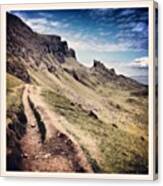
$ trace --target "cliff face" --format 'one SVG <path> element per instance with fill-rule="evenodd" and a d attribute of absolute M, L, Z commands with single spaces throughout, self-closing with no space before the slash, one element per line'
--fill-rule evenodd
<path fill-rule="evenodd" d="M 56 69 L 56 66 L 59 66 L 60 63 L 64 63 L 65 62 L 65 58 L 72 57 L 72 58 L 76 58 L 75 52 L 73 49 L 69 48 L 67 43 L 66 41 L 62 41 L 60 36 L 52 35 L 44 35 L 33 32 L 32 29 L 27 26 L 22 20 L 15 16 L 8 13 L 7 14 L 7 52 L 8 56 L 7 61 L 7 71 L 12 74 L 27 82 L 30 82 L 30 78 L 27 71 L 26 66 L 35 67 L 37 68 L 43 65 L 46 69 L 46 67 L 50 70 Z M 49 60 L 49 55 L 51 58 L 51 60 Z"/>

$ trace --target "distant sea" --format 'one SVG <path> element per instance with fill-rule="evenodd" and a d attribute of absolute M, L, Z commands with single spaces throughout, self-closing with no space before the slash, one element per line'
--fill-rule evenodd
<path fill-rule="evenodd" d="M 148 76 L 132 76 L 129 78 L 131 78 L 137 81 L 142 84 L 147 85 L 148 85 Z"/>

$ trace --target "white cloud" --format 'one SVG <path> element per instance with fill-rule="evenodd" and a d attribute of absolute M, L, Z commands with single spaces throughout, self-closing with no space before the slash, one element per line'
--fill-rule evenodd
<path fill-rule="evenodd" d="M 110 36 L 112 34 L 110 32 L 106 32 L 100 31 L 99 34 L 101 36 Z"/>
<path fill-rule="evenodd" d="M 35 32 L 47 34 L 49 33 L 49 34 L 51 33 L 52 34 L 56 28 L 61 27 L 61 23 L 57 21 L 49 21 L 45 18 L 34 18 L 32 19 L 27 19 L 25 20 L 26 24 L 32 28 Z"/>
<path fill-rule="evenodd" d="M 39 12 L 38 14 L 40 17 L 53 18 L 53 15 L 48 13 L 48 14 L 43 12 Z"/>
<path fill-rule="evenodd" d="M 133 60 L 133 61 L 130 65 L 131 67 L 142 68 L 147 68 L 149 64 L 149 60 L 148 57 L 140 57 L 142 58 L 137 58 Z"/>
<path fill-rule="evenodd" d="M 24 15 L 25 14 L 19 13 L 18 12 L 14 14 L 16 15 L 22 19 L 33 31 L 44 34 L 55 34 L 56 30 L 59 29 L 68 28 L 69 26 L 69 24 L 67 23 L 59 22 L 59 21 L 52 19 L 54 20 L 49 19 L 49 17 L 45 16 L 42 18 L 29 18 Z"/>
<path fill-rule="evenodd" d="M 137 50 L 132 48 L 132 42 L 128 41 L 124 42 L 125 41 L 119 41 L 115 43 L 104 41 L 106 42 L 100 41 L 100 39 L 99 38 L 94 36 L 88 35 L 83 31 L 77 32 L 72 31 L 71 29 L 68 29 L 69 25 L 69 23 L 65 23 L 57 20 L 49 20 L 45 17 L 41 18 L 29 18 L 22 14 L 17 13 L 16 15 L 20 17 L 25 23 L 33 29 L 33 31 L 44 34 L 51 34 L 60 35 L 63 39 L 67 40 L 70 46 L 76 50 L 84 51 L 103 52 L 121 52 Z M 102 32 L 102 31 L 98 34 L 103 35 L 107 33 Z M 105 13 L 105 9 L 101 12 Z M 108 31 L 107 35 L 111 34 Z"/>
<path fill-rule="evenodd" d="M 133 29 L 131 30 L 137 32 L 143 32 L 141 31 L 145 30 L 146 26 L 144 23 L 139 23 L 138 24 L 137 23 Z"/>
<path fill-rule="evenodd" d="M 81 40 L 73 38 L 68 40 L 71 46 L 76 49 L 80 50 L 84 50 L 84 51 L 88 50 L 98 52 L 116 52 L 129 51 L 130 49 L 130 47 L 128 43 L 104 43 L 99 41 L 95 39 L 96 40 Z"/>

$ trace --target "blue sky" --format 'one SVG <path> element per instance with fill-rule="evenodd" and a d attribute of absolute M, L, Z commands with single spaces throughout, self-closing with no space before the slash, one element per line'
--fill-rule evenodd
<path fill-rule="evenodd" d="M 147 75 L 148 61 L 148 8 L 127 8 L 119 9 L 87 9 L 65 10 L 47 10 L 25 11 L 12 11 L 12 13 L 18 16 L 24 20 L 34 31 L 45 34 L 53 34 L 60 35 L 62 39 L 68 41 L 69 46 L 75 49 L 79 61 L 87 66 L 91 66 L 93 62 L 93 59 L 101 60 L 106 66 L 110 67 L 114 67 L 118 73 L 126 74 L 130 76 L 137 75 Z"/>

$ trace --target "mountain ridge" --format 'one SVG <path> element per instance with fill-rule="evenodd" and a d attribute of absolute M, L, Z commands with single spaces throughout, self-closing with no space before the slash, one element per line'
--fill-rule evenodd
<path fill-rule="evenodd" d="M 92 67 L 88 70 L 82 65 L 77 61 L 76 54 L 74 49 L 68 47 L 67 41 L 62 41 L 61 36 L 56 35 L 40 34 L 32 31 L 32 29 L 24 23 L 21 19 L 14 15 L 7 13 L 7 50 L 8 54 L 7 65 L 7 71 L 11 74 L 16 76 L 26 82 L 30 83 L 31 79 L 27 69 L 27 67 L 31 67 L 37 69 L 48 69 L 49 72 L 55 73 L 58 69 L 62 70 L 62 64 L 66 63 L 66 58 L 73 58 L 73 61 L 79 64 L 70 64 L 78 66 L 77 72 L 76 69 L 71 72 L 71 70 L 64 68 L 65 72 L 66 71 L 79 81 L 84 82 L 82 78 L 87 77 L 91 74 L 95 75 L 100 80 L 104 83 L 108 81 L 114 81 L 122 86 L 137 87 L 142 87 L 144 86 L 134 80 L 123 75 L 117 75 L 114 68 L 110 69 L 106 68 L 102 62 L 94 60 Z M 81 73 L 83 77 L 79 77 Z"/>

